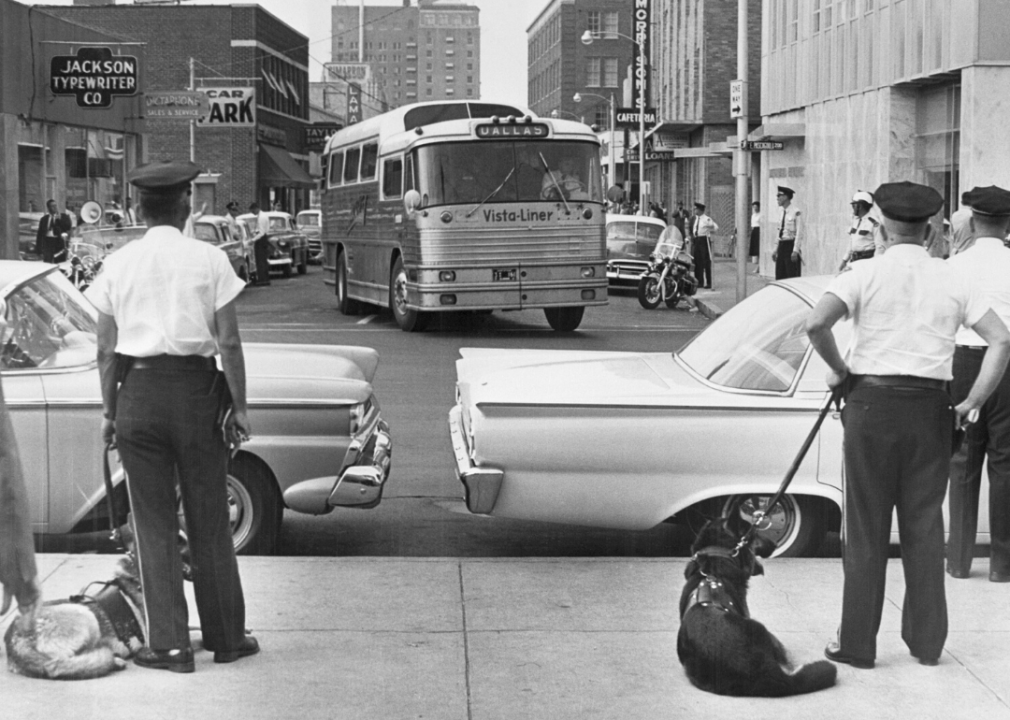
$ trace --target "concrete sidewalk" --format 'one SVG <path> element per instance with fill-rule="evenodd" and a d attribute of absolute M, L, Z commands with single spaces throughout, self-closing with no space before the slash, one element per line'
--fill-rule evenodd
<path fill-rule="evenodd" d="M 689 298 L 687 302 L 712 321 L 736 304 L 737 270 L 735 258 L 715 257 L 713 261 L 712 274 L 712 290 L 699 289 L 693 298 Z M 757 274 L 757 265 L 747 263 L 746 283 L 747 297 L 758 291 L 774 279 Z"/>
<path fill-rule="evenodd" d="M 723 698 L 698 691 L 688 683 L 676 655 L 677 607 L 686 559 L 446 559 L 242 557 L 240 563 L 248 608 L 248 624 L 263 645 L 261 654 L 229 665 L 215 665 L 209 652 L 198 651 L 196 674 L 182 675 L 133 667 L 104 678 L 77 682 L 41 681 L 5 673 L 0 681 L 3 715 L 17 720 L 186 718 L 223 720 L 357 718 L 433 718 L 451 720 L 710 718 L 965 718 L 1010 719 L 1010 587 L 987 582 L 987 561 L 978 559 L 972 579 L 947 582 L 951 632 L 939 667 L 926 668 L 912 660 L 900 638 L 900 610 L 904 590 L 900 561 L 891 561 L 875 671 L 839 666 L 838 686 L 815 694 L 779 700 Z M 839 620 L 842 573 L 838 559 L 766 560 L 766 575 L 752 579 L 751 612 L 779 637 L 799 663 L 819 659 Z M 115 555 L 40 555 L 40 566 L 48 599 L 66 598 L 89 582 L 112 577 Z"/>

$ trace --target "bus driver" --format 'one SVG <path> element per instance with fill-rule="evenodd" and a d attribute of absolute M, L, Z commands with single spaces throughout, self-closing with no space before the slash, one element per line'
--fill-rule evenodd
<path fill-rule="evenodd" d="M 559 187 L 565 199 L 573 200 L 590 199 L 584 183 L 580 180 L 577 171 L 577 162 L 575 158 L 565 157 L 560 160 L 559 168 L 546 171 L 543 178 L 541 189 L 541 198 L 547 200 L 557 200 Z"/>

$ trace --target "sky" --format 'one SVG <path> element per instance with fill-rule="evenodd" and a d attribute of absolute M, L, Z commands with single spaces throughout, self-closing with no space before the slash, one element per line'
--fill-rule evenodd
<path fill-rule="evenodd" d="M 481 40 L 481 94 L 483 98 L 521 105 L 527 105 L 527 56 L 526 29 L 547 4 L 548 0 L 454 0 L 477 6 L 480 10 Z M 258 4 L 309 38 L 310 68 L 310 81 L 321 80 L 321 63 L 331 61 L 331 7 L 340 4 L 357 7 L 359 0 L 259 0 Z M 17 0 L 26 4 L 71 5 L 73 0 Z M 402 6 L 402 0 L 366 0 L 366 5 Z M 221 0 L 185 0 L 183 4 L 230 4 Z"/>

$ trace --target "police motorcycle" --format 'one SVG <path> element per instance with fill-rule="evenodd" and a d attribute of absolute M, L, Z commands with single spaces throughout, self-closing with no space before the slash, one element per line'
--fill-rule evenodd
<path fill-rule="evenodd" d="M 58 263 L 60 271 L 69 279 L 74 286 L 83 292 L 90 286 L 101 269 L 105 254 L 104 249 L 92 243 L 70 240 L 65 232 L 62 236 L 66 247 L 53 259 Z"/>
<path fill-rule="evenodd" d="M 671 225 L 662 232 L 651 255 L 649 269 L 644 272 L 640 278 L 638 288 L 638 300 L 645 309 L 656 309 L 662 301 L 670 308 L 675 308 L 684 296 L 693 296 L 696 292 L 698 283 L 693 273 L 693 257 L 684 250 L 685 243 L 682 234 L 675 226 Z"/>

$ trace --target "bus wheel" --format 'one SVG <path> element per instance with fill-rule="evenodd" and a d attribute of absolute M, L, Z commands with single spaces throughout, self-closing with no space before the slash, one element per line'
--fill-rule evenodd
<path fill-rule="evenodd" d="M 575 307 L 545 308 L 544 311 L 548 322 L 554 331 L 565 332 L 570 332 L 575 330 L 581 324 L 585 309 L 584 305 Z"/>
<path fill-rule="evenodd" d="M 407 305 L 407 277 L 401 258 L 397 256 L 391 272 L 389 304 L 397 324 L 401 329 L 407 332 L 418 332 L 423 330 L 427 324 L 430 317 L 429 313 L 409 309 Z"/>
<path fill-rule="evenodd" d="M 360 311 L 360 306 L 358 301 L 349 297 L 348 293 L 346 256 L 343 251 L 339 251 L 337 262 L 336 279 L 336 295 L 340 312 L 345 315 L 357 315 Z"/>

